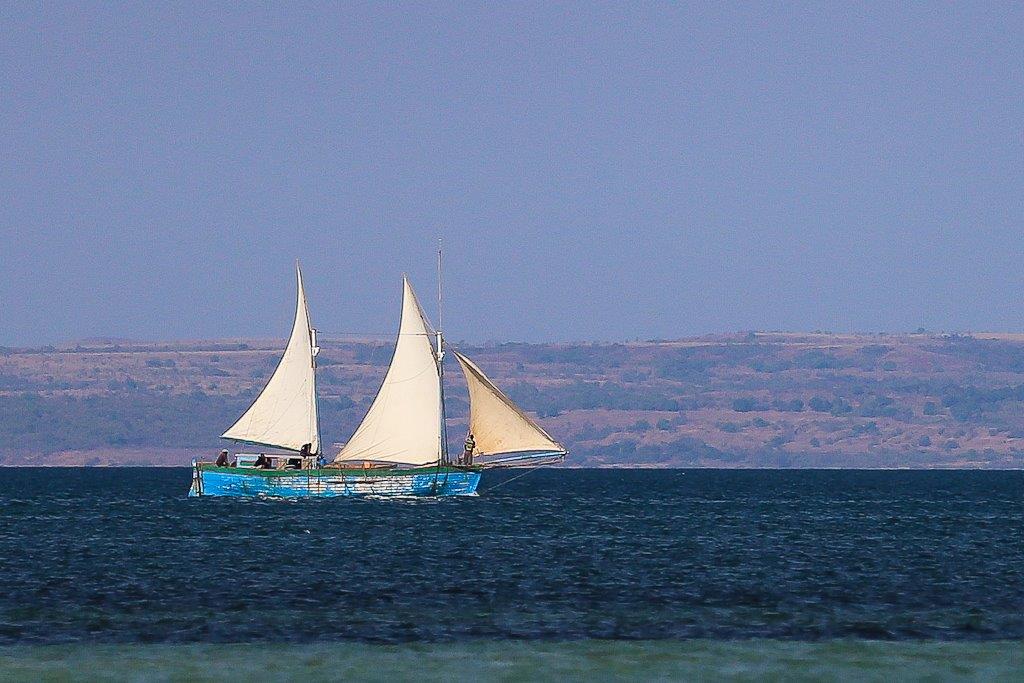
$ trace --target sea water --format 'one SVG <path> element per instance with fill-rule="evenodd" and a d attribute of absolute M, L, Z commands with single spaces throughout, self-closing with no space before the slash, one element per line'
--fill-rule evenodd
<path fill-rule="evenodd" d="M 136 657 L 238 673 L 263 654 L 300 675 L 385 662 L 413 673 L 462 662 L 515 678 L 522 671 L 590 670 L 656 676 L 688 664 L 695 671 L 759 675 L 790 662 L 792 672 L 839 671 L 911 658 L 927 671 L 966 665 L 978 677 L 1019 671 L 1024 627 L 1024 472 L 868 471 L 544 470 L 513 480 L 514 472 L 485 473 L 479 497 L 414 500 L 305 500 L 186 499 L 189 469 L 3 469 L 0 478 L 0 671 L 45 673 L 90 662 L 116 675 L 115 662 Z"/>

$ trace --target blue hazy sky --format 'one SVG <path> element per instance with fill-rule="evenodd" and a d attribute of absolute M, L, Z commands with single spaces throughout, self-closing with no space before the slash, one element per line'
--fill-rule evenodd
<path fill-rule="evenodd" d="M 908 330 L 1024 330 L 1024 6 L 1018 3 L 722 4 L 544 4 L 273 4 L 261 7 L 200 4 L 4 3 L 0 8 L 0 247 L 0 344 L 50 343 L 92 336 L 164 339 L 287 335 L 293 304 L 293 260 L 302 259 L 315 323 L 326 334 L 392 332 L 397 326 L 401 272 L 408 272 L 432 318 L 436 237 L 446 240 L 446 328 L 452 338 L 471 340 L 620 340 L 751 329 Z"/>

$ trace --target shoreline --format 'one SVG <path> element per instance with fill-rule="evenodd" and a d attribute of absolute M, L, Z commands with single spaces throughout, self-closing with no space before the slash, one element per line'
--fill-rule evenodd
<path fill-rule="evenodd" d="M 269 676 L 280 679 L 329 680 L 345 679 L 382 680 L 411 677 L 430 680 L 472 679 L 535 680 L 728 677 L 732 678 L 799 677 L 828 680 L 855 677 L 887 678 L 897 669 L 902 677 L 915 679 L 959 677 L 1011 680 L 1024 666 L 1024 641 L 905 641 L 841 640 L 817 642 L 770 640 L 613 641 L 605 640 L 555 641 L 522 641 L 494 640 L 432 643 L 374 644 L 351 642 L 300 644 L 73 644 L 0 646 L 0 677 L 31 679 L 63 677 L 115 680 L 166 677 L 176 680 L 258 680 Z"/>

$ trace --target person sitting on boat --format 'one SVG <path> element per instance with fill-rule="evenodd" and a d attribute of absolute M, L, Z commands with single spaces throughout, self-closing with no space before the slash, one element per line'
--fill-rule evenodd
<path fill-rule="evenodd" d="M 253 467 L 259 469 L 270 469 L 272 466 L 269 460 L 264 453 L 260 453 L 256 461 L 254 462 Z"/>
<path fill-rule="evenodd" d="M 309 457 L 312 454 L 310 453 L 311 447 L 311 443 L 307 443 L 303 444 L 300 450 L 300 457 L 305 458 Z"/>
<path fill-rule="evenodd" d="M 473 452 L 475 449 L 476 443 L 473 434 L 469 431 L 464 443 L 464 451 L 462 460 L 464 465 L 472 465 L 473 459 Z"/>
<path fill-rule="evenodd" d="M 216 461 L 216 467 L 228 467 L 228 459 L 229 453 L 227 449 L 223 449 L 220 453 Z"/>

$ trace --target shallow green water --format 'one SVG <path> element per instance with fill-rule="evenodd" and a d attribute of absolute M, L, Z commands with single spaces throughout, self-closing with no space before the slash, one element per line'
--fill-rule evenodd
<path fill-rule="evenodd" d="M 781 641 L 586 641 L 562 642 L 524 641 L 483 641 L 435 644 L 379 645 L 356 643 L 265 645 L 67 645 L 0 647 L 0 679 L 54 681 L 77 680 L 120 681 L 269 680 L 500 680 L 504 681 L 641 679 L 646 680 L 954 680 L 1016 681 L 1024 679 L 1024 641 L 954 642 L 890 642 L 851 640 L 816 643 Z"/>

